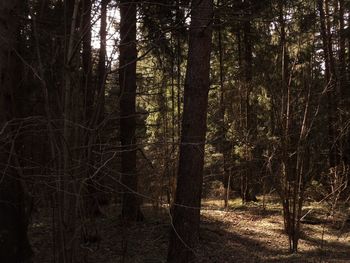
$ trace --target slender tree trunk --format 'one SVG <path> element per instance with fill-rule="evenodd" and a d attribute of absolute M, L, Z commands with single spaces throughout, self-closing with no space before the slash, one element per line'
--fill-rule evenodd
<path fill-rule="evenodd" d="M 337 149 L 337 144 L 335 141 L 336 134 L 335 133 L 335 116 L 337 107 L 334 94 L 336 90 L 336 78 L 334 62 L 332 45 L 332 41 L 330 25 L 329 14 L 329 7 L 328 0 L 318 0 L 317 2 L 320 15 L 321 37 L 322 37 L 323 47 L 325 62 L 325 74 L 327 89 L 327 96 L 328 118 L 328 137 L 329 159 L 329 167 L 335 167 L 338 163 L 339 159 Z"/>
<path fill-rule="evenodd" d="M 179 144 L 181 131 L 181 73 L 181 58 L 182 54 L 181 49 L 181 31 L 180 33 L 181 16 L 180 5 L 179 0 L 176 0 L 176 9 L 174 21 L 175 30 L 174 31 L 174 51 L 175 57 L 172 62 L 172 68 L 173 72 L 172 81 L 172 116 L 173 120 L 172 123 L 173 127 L 172 142 L 173 164 L 171 178 L 169 182 L 169 200 L 171 199 L 170 205 L 172 205 L 174 201 L 176 188 L 176 176 L 178 168 L 177 162 L 179 155 L 179 150 L 177 145 Z"/>
<path fill-rule="evenodd" d="M 218 36 L 219 44 L 219 57 L 220 79 L 220 118 L 221 124 L 220 122 L 221 134 L 221 150 L 223 157 L 223 179 L 225 191 L 224 196 L 224 208 L 228 208 L 230 186 L 229 185 L 229 175 L 227 166 L 228 164 L 228 156 L 226 143 L 226 132 L 225 115 L 226 111 L 225 102 L 225 89 L 224 84 L 223 57 L 224 49 L 223 51 L 222 35 L 220 23 L 220 20 L 219 23 Z"/>
<path fill-rule="evenodd" d="M 347 132 L 345 144 L 345 149 L 343 152 L 343 156 L 344 162 L 348 165 L 350 165 L 350 130 L 347 131 Z M 347 84 L 350 80 L 350 37 L 348 36 L 346 41 L 347 51 L 347 56 L 345 59 L 348 61 L 346 70 L 345 74 L 347 75 Z M 347 112 L 349 112 L 350 110 L 350 92 L 349 88 L 347 88 L 343 90 L 343 92 L 342 96 L 344 96 L 345 102 L 344 102 L 347 106 Z M 348 16 L 347 21 L 348 26 L 350 23 L 350 16 Z M 345 39 L 345 30 L 343 30 L 343 36 Z M 347 8 L 346 11 L 349 12 L 350 8 Z M 343 2 L 342 0 L 340 1 Z"/>
<path fill-rule="evenodd" d="M 13 167 L 18 165 L 13 163 L 15 144 L 14 137 L 10 143 L 1 137 L 0 152 L 0 169 L 1 173 L 0 188 L 0 261 L 8 263 L 29 262 L 32 253 L 27 236 L 27 223 L 24 204 L 24 193 L 19 176 Z M 19 36 L 21 11 L 21 1 L 17 0 L 4 0 L 0 2 L 0 126 L 0 130 L 4 129 L 4 134 L 11 132 L 10 128 L 5 128 L 6 122 L 16 117 L 16 106 L 19 103 L 15 101 L 14 94 L 19 85 L 20 81 L 18 77 L 20 72 L 18 57 L 16 53 L 19 49 L 17 40 Z"/>
<path fill-rule="evenodd" d="M 341 121 L 342 129 L 346 126 L 347 118 L 345 113 L 349 112 L 350 108 L 349 105 L 349 95 L 350 93 L 347 87 L 348 81 L 346 66 L 346 46 L 345 42 L 346 38 L 345 35 L 345 29 L 344 14 L 345 10 L 344 4 L 344 0 L 338 0 L 339 6 L 339 48 L 338 52 L 339 64 L 339 79 L 338 77 L 339 83 L 339 102 L 341 110 Z M 341 148 L 342 160 L 345 164 L 349 164 L 350 160 L 350 156 L 349 154 L 350 150 L 350 146 L 348 143 L 350 135 L 350 131 L 340 135 L 341 137 L 342 146 Z"/>
<path fill-rule="evenodd" d="M 94 128 L 94 117 L 93 119 L 94 101 L 93 96 L 94 94 L 92 82 L 92 57 L 91 36 L 92 38 L 91 29 L 91 14 L 92 4 L 91 0 L 82 0 L 82 24 L 81 28 L 82 42 L 82 67 L 83 69 L 81 89 L 82 98 L 84 98 L 83 105 L 83 123 L 90 128 Z M 87 180 L 87 190 L 88 195 L 83 202 L 87 204 L 85 213 L 89 219 L 92 215 L 99 214 L 99 208 L 95 198 L 96 191 L 92 180 Z M 93 174 L 93 168 L 94 162 L 92 154 L 92 146 L 95 141 L 95 135 L 88 130 L 87 129 L 85 141 L 84 143 L 88 145 L 86 152 L 84 152 L 85 156 L 79 157 L 86 160 L 86 164 L 87 178 Z M 84 229 L 84 231 L 88 231 Z"/>
<path fill-rule="evenodd" d="M 89 166 L 87 169 L 89 171 L 87 175 L 91 176 L 94 172 L 94 165 L 96 157 L 93 153 L 98 138 L 104 138 L 98 134 L 101 130 L 100 124 L 103 122 L 104 117 L 105 99 L 106 66 L 106 49 L 107 27 L 107 7 L 110 0 L 102 0 L 100 10 L 101 10 L 100 27 L 100 47 L 98 57 L 97 75 L 96 92 L 97 98 L 95 102 L 96 105 L 92 104 L 90 108 L 95 110 L 93 112 L 87 111 L 90 114 L 87 120 L 90 127 L 93 128 L 93 132 L 88 131 L 88 137 L 87 139 L 88 143 L 87 158 Z M 103 193 L 98 188 L 95 180 L 99 180 L 99 175 L 95 175 L 93 180 L 89 179 L 88 182 L 87 189 L 89 197 L 87 199 L 87 209 L 89 215 L 100 216 L 103 214 L 99 206 L 100 201 L 108 201 L 107 198 L 103 198 Z M 91 95 L 95 94 L 95 91 L 91 90 Z M 95 101 L 91 100 L 89 101 L 92 103 Z M 93 87 L 90 84 L 90 89 Z"/>
<path fill-rule="evenodd" d="M 222 38 L 222 33 L 221 22 L 220 18 L 217 18 L 218 30 L 218 34 L 219 56 L 219 70 L 220 90 L 220 94 L 219 98 L 220 104 L 220 121 L 221 139 L 220 146 L 221 152 L 223 156 L 223 183 L 225 191 L 224 192 L 224 208 L 227 209 L 230 196 L 229 175 L 229 171 L 227 166 L 229 161 L 228 158 L 229 154 L 228 153 L 226 143 L 227 145 L 226 138 L 226 129 L 225 116 L 226 112 L 225 99 L 224 74 L 224 48 Z M 218 6 L 220 5 L 220 1 L 218 1 Z"/>
<path fill-rule="evenodd" d="M 244 51 L 243 68 L 245 91 L 245 127 L 246 151 L 245 155 L 247 167 L 246 167 L 246 172 L 243 184 L 242 194 L 242 198 L 243 202 L 257 201 L 256 194 L 255 183 L 256 179 L 252 177 L 256 171 L 255 167 L 253 166 L 255 159 L 254 150 L 250 149 L 249 145 L 254 144 L 256 139 L 256 116 L 250 101 L 251 100 L 253 73 L 253 58 L 252 51 L 253 49 L 251 39 L 251 30 L 252 28 L 250 19 L 251 5 L 249 0 L 244 6 L 247 13 L 244 20 L 243 25 L 243 41 Z"/>
<path fill-rule="evenodd" d="M 290 252 L 297 252 L 297 238 L 299 233 L 296 232 L 295 223 L 295 213 L 293 213 L 293 207 L 295 207 L 296 198 L 293 194 L 293 184 L 296 173 L 294 158 L 289 156 L 292 151 L 292 146 L 293 144 L 291 136 L 292 132 L 291 131 L 291 95 L 290 84 L 288 80 L 289 72 L 289 66 L 286 36 L 286 24 L 284 12 L 284 5 L 281 1 L 279 8 L 279 21 L 281 28 L 280 46 L 281 50 L 281 109 L 282 107 L 280 118 L 279 133 L 281 137 L 281 156 L 281 176 L 282 174 L 280 193 L 283 207 L 284 227 L 289 239 L 289 246 Z"/>
<path fill-rule="evenodd" d="M 107 37 L 107 7 L 110 0 L 102 0 L 101 3 L 101 15 L 100 38 L 100 48 L 99 52 L 98 71 L 98 92 L 97 113 L 98 117 L 96 118 L 98 122 L 102 121 L 104 115 L 105 99 L 105 94 L 106 72 L 106 59 L 107 51 L 106 53 Z"/>
<path fill-rule="evenodd" d="M 59 192 L 58 214 L 56 239 L 58 248 L 56 256 L 59 262 L 70 263 L 75 262 L 76 258 L 77 246 L 76 227 L 77 211 L 76 207 L 78 202 L 76 184 L 77 175 L 76 170 L 72 169 L 74 156 L 71 149 L 78 145 L 78 135 L 76 127 L 72 127 L 72 123 L 77 122 L 80 99 L 78 95 L 80 92 L 74 82 L 72 68 L 76 67 L 76 54 L 74 47 L 76 44 L 76 32 L 78 20 L 79 8 L 80 0 L 67 1 L 67 9 L 64 11 L 68 14 L 72 14 L 71 17 L 66 16 L 67 22 L 70 26 L 70 32 L 65 34 L 66 39 L 65 62 L 63 81 L 64 95 L 64 113 L 63 136 L 64 140 L 63 151 L 63 160 L 60 180 L 57 187 Z M 72 1 L 75 4 L 72 6 Z"/>
<path fill-rule="evenodd" d="M 92 82 L 92 57 L 91 36 L 92 38 L 91 29 L 91 14 L 92 4 L 91 0 L 83 0 L 82 17 L 82 23 L 83 23 L 81 32 L 82 34 L 82 55 L 83 77 L 83 82 L 82 84 L 83 90 L 82 94 L 84 95 L 84 104 L 83 102 L 84 112 L 83 121 L 87 124 L 90 120 L 92 116 L 93 108 L 93 95 L 94 93 L 92 87 L 93 87 Z"/>
<path fill-rule="evenodd" d="M 193 0 L 192 7 L 189 43 L 188 60 L 184 93 L 184 106 L 182 126 L 179 167 L 176 193 L 172 218 L 172 227 L 168 252 L 168 262 L 191 262 L 194 258 L 194 247 L 198 241 L 199 237 L 200 211 L 203 176 L 204 154 L 208 97 L 211 44 L 212 28 L 213 0 Z"/>
<path fill-rule="evenodd" d="M 340 94 L 343 98 L 347 95 L 346 92 L 346 85 L 348 78 L 347 79 L 346 64 L 346 54 L 345 41 L 345 39 L 346 41 L 344 29 L 345 31 L 344 14 L 344 0 L 338 0 L 339 4 L 339 50 L 338 55 L 340 66 L 339 87 L 340 85 Z"/>
<path fill-rule="evenodd" d="M 182 115 L 181 108 L 181 94 L 182 96 L 181 89 L 181 64 L 182 60 L 181 43 L 181 34 L 179 29 L 177 30 L 176 39 L 176 63 L 177 71 L 176 69 L 177 75 L 176 77 L 177 81 L 177 130 L 177 134 L 178 140 L 180 140 L 181 132 L 181 119 Z M 177 0 L 176 19 L 176 23 L 179 28 L 181 21 L 180 5 L 179 0 Z"/>
<path fill-rule="evenodd" d="M 121 158 L 121 170 L 122 176 L 121 180 L 124 191 L 122 205 L 122 216 L 124 220 L 129 222 L 136 221 L 142 217 L 139 205 L 139 199 L 137 194 L 138 188 L 138 176 L 136 166 L 136 155 L 137 147 L 135 134 L 136 130 L 136 62 L 137 58 L 136 39 L 136 9 L 138 1 L 134 0 L 123 0 L 120 4 L 120 41 L 119 80 L 121 92 L 120 97 L 120 124 Z"/>
<path fill-rule="evenodd" d="M 174 106 L 174 117 L 175 115 L 175 110 L 177 115 L 176 122 L 174 118 L 174 124 L 176 123 L 176 140 L 173 141 L 178 145 L 180 141 L 181 131 L 181 119 L 182 115 L 181 106 L 182 103 L 181 98 L 182 94 L 181 83 L 182 76 L 181 67 L 182 58 L 181 43 L 181 30 L 180 32 L 181 24 L 181 18 L 180 1 L 176 0 L 176 6 L 175 23 L 176 27 L 175 36 L 175 51 L 176 61 L 174 61 L 176 66 L 176 110 Z M 175 147 L 174 143 L 174 148 L 175 158 L 174 167 L 172 170 L 172 179 L 170 184 L 172 201 L 171 206 L 173 203 L 175 198 L 176 186 L 176 179 L 177 181 L 176 175 L 178 171 L 177 161 L 179 157 L 179 147 Z M 175 92 L 174 94 L 174 104 L 175 106 Z M 174 128 L 174 135 L 175 133 L 175 126 Z"/>
<path fill-rule="evenodd" d="M 175 137 L 176 133 L 176 121 L 175 117 L 176 115 L 175 94 L 175 65 L 174 61 L 175 57 L 171 62 L 171 116 L 171 121 L 172 119 L 171 126 L 172 126 L 171 131 L 172 144 L 171 149 L 171 174 L 169 174 L 169 178 L 167 190 L 167 201 L 170 206 L 172 205 L 174 199 L 173 198 L 175 186 L 176 170 L 176 155 L 177 157 L 176 150 L 176 143 L 175 145 L 176 139 Z M 174 48 L 174 54 L 176 54 L 176 48 Z M 172 34 L 172 40 L 174 40 L 174 36 Z M 176 38 L 176 33 L 175 35 L 175 40 Z"/>

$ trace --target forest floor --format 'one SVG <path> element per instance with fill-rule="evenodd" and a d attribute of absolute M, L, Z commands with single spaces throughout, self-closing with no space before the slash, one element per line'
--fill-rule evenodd
<path fill-rule="evenodd" d="M 196 250 L 197 262 L 206 263 L 265 262 L 350 262 L 350 223 L 338 216 L 338 219 L 327 217 L 326 212 L 326 207 L 314 203 L 306 204 L 304 208 L 305 213 L 309 211 L 306 222 L 302 224 L 302 233 L 299 243 L 299 254 L 289 254 L 288 239 L 283 232 L 283 221 L 280 204 L 270 198 L 264 205 L 260 202 L 247 205 L 241 205 L 239 199 L 230 201 L 230 207 L 226 212 L 222 207 L 224 202 L 217 200 L 203 200 L 200 243 Z M 156 209 L 150 205 L 143 206 L 145 221 L 127 227 L 123 226 L 118 218 L 118 206 L 111 205 L 105 209 L 105 217 L 97 218 L 94 222 L 90 222 L 89 231 L 99 233 L 94 242 L 82 241 L 79 246 L 79 263 L 114 263 L 118 262 L 143 263 L 160 263 L 165 261 L 167 251 L 170 222 L 170 217 L 167 208 L 160 208 Z M 54 245 L 52 235 L 52 222 L 48 211 L 41 210 L 34 215 L 29 230 L 29 234 L 35 255 L 34 262 L 39 263 L 53 262 Z"/>

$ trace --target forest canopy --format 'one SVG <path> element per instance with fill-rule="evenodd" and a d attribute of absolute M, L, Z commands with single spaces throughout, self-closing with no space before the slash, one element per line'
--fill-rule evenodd
<path fill-rule="evenodd" d="M 10 263 L 27 262 L 256 262 L 300 262 L 316 260 L 350 260 L 350 226 L 350 2 L 346 0 L 171 0 L 0 0 L 0 262 Z M 212 243 L 222 244 L 222 250 L 210 247 Z M 254 238 L 247 232 L 247 228 L 258 233 Z M 138 232 L 155 238 L 147 241 Z M 250 223 L 256 219 L 262 226 Z M 254 246 L 259 243 L 259 255 Z M 242 256 L 242 246 L 247 253 Z"/>

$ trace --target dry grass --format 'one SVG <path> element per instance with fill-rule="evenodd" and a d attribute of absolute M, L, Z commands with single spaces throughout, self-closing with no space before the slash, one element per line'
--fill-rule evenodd
<path fill-rule="evenodd" d="M 321 223 L 313 225 L 309 224 L 303 224 L 299 247 L 300 253 L 292 255 L 288 253 L 288 237 L 282 232 L 283 224 L 280 205 L 275 197 L 269 197 L 264 207 L 260 202 L 247 205 L 243 205 L 239 199 L 230 200 L 229 210 L 225 211 L 221 200 L 203 200 L 202 221 L 200 243 L 196 250 L 198 261 L 203 263 L 268 262 L 350 262 L 350 227 L 345 225 L 342 229 L 339 221 L 327 218 L 325 205 L 306 204 L 305 211 L 312 209 L 308 216 L 313 219 L 319 219 Z M 169 222 L 169 214 L 166 207 L 156 211 L 150 205 L 143 208 L 147 220 L 127 228 L 123 227 L 118 219 L 118 207 L 112 206 L 106 211 L 107 217 L 97 219 L 98 230 L 102 238 L 99 244 L 80 244 L 79 262 L 110 263 L 120 262 L 141 263 L 160 263 L 165 261 L 168 242 Z M 42 213 L 36 216 L 30 229 L 30 233 L 33 245 L 36 252 L 36 263 L 52 262 L 52 244 L 50 236 L 51 229 L 49 215 Z"/>

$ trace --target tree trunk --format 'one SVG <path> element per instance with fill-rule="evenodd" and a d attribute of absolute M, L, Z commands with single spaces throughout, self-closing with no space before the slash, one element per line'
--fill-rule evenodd
<path fill-rule="evenodd" d="M 5 138 L 1 138 L 0 151 L 0 169 L 1 173 L 0 188 L 0 261 L 8 263 L 29 262 L 32 253 L 27 236 L 27 223 L 24 202 L 24 194 L 19 176 L 13 167 L 17 165 L 13 163 L 13 158 L 15 142 L 13 137 L 9 143 Z M 11 138 L 11 134 L 6 134 L 11 132 L 10 128 L 5 129 L 6 122 L 16 117 L 16 106 L 17 104 L 13 95 L 20 82 L 18 78 L 19 72 L 19 64 L 18 57 L 15 50 L 18 50 L 17 45 L 17 41 L 19 33 L 21 10 L 21 1 L 17 0 L 7 1 L 0 1 L 0 130 L 4 128 L 2 136 L 6 135 Z"/>
<path fill-rule="evenodd" d="M 338 0 L 339 6 L 339 51 L 338 49 L 339 66 L 340 70 L 339 71 L 339 101 L 341 112 L 341 118 L 342 124 L 341 130 L 346 126 L 347 119 L 346 114 L 350 110 L 349 103 L 349 90 L 347 87 L 348 79 L 346 67 L 346 46 L 345 42 L 346 38 L 345 33 L 345 27 L 344 14 L 345 10 L 344 4 L 344 0 Z M 342 149 L 341 148 L 342 160 L 343 162 L 348 165 L 350 161 L 350 154 L 349 156 L 350 148 L 349 142 L 350 132 L 348 131 L 343 135 L 341 135 Z"/>
<path fill-rule="evenodd" d="M 327 89 L 327 96 L 328 118 L 328 132 L 329 164 L 330 167 L 334 167 L 339 163 L 339 158 L 337 148 L 337 144 L 338 144 L 335 140 L 336 136 L 335 117 L 337 107 L 334 94 L 336 90 L 336 78 L 334 62 L 332 44 L 332 39 L 331 35 L 330 22 L 328 17 L 329 11 L 328 0 L 317 0 L 318 8 L 320 15 L 320 28 L 322 40 L 324 54 L 325 64 L 325 73 Z"/>
<path fill-rule="evenodd" d="M 88 137 L 86 138 L 88 146 L 87 155 L 88 177 L 95 173 L 94 168 L 96 156 L 93 153 L 96 147 L 98 140 L 97 138 L 102 137 L 99 133 L 102 130 L 100 126 L 104 118 L 105 98 L 106 67 L 106 49 L 107 27 L 107 7 L 110 0 L 102 0 L 100 10 L 101 10 L 100 27 L 100 43 L 99 56 L 97 70 L 97 75 L 96 92 L 97 98 L 94 105 L 94 100 L 88 100 L 89 104 L 87 106 L 92 109 L 87 109 L 87 121 L 93 130 L 92 132 L 88 131 L 87 133 Z M 99 175 L 95 175 L 93 179 L 89 179 L 87 185 L 88 196 L 87 200 L 87 206 L 86 208 L 89 216 L 95 216 L 97 217 L 103 215 L 99 205 L 101 201 L 108 202 L 107 198 L 102 191 L 98 189 L 97 185 L 101 183 Z M 87 97 L 94 95 L 96 91 L 91 90 L 91 95 L 89 92 Z M 92 84 L 88 87 L 92 90 Z"/>
<path fill-rule="evenodd" d="M 219 59 L 219 69 L 220 91 L 219 101 L 220 105 L 220 127 L 221 133 L 220 150 L 223 156 L 223 183 L 225 191 L 224 192 L 224 208 L 227 209 L 229 204 L 230 192 L 230 187 L 229 182 L 230 178 L 228 166 L 229 156 L 229 152 L 227 148 L 226 134 L 227 132 L 225 120 L 226 108 L 225 103 L 224 70 L 224 47 L 222 39 L 222 30 L 221 25 L 222 21 L 217 17 L 218 33 L 218 37 Z M 220 5 L 220 1 L 218 1 L 218 6 Z"/>
<path fill-rule="evenodd" d="M 172 218 L 172 230 L 170 236 L 170 242 L 168 252 L 168 262 L 191 262 L 194 258 L 194 246 L 198 242 L 199 236 L 200 211 L 203 176 L 204 154 L 208 98 L 211 44 L 212 26 L 213 0 L 194 0 L 192 3 L 192 8 L 187 69 L 184 93 L 184 107 L 182 125 L 178 179 Z"/>
<path fill-rule="evenodd" d="M 255 161 L 254 150 L 249 147 L 250 145 L 254 145 L 256 140 L 256 116 L 250 101 L 251 100 L 253 73 L 253 61 L 251 37 L 251 27 L 250 15 L 251 3 L 248 1 L 244 6 L 247 13 L 244 20 L 243 25 L 243 37 L 244 53 L 243 68 L 245 91 L 246 91 L 245 98 L 245 126 L 246 152 L 245 154 L 246 172 L 243 184 L 243 189 L 241 189 L 242 193 L 242 201 L 244 202 L 257 201 L 256 194 L 255 178 L 253 178 L 253 174 L 257 172 L 257 170 L 253 165 Z"/>
<path fill-rule="evenodd" d="M 138 187 L 138 176 L 136 166 L 136 157 L 137 147 L 135 135 L 136 129 L 136 63 L 137 59 L 136 38 L 136 9 L 138 1 L 134 0 L 123 0 L 120 4 L 120 39 L 121 39 L 119 51 L 120 51 L 119 68 L 119 80 L 121 92 L 120 97 L 120 124 L 121 158 L 121 180 L 123 188 L 122 217 L 125 221 L 136 221 L 142 217 L 140 214 L 139 199 L 137 195 Z"/>
<path fill-rule="evenodd" d="M 83 0 L 82 19 L 83 24 L 82 27 L 82 55 L 83 77 L 83 83 L 82 83 L 84 102 L 83 104 L 84 108 L 84 113 L 83 120 L 85 124 L 89 123 L 92 116 L 93 108 L 93 94 L 92 86 L 93 88 L 92 81 L 92 59 L 91 36 L 92 38 L 91 29 L 91 11 L 92 5 L 91 0 Z"/>
<path fill-rule="evenodd" d="M 76 155 L 70 150 L 79 145 L 81 138 L 77 127 L 72 125 L 72 123 L 77 123 L 80 109 L 80 93 L 79 86 L 75 85 L 74 76 L 72 69 L 76 68 L 77 53 L 74 48 L 76 44 L 76 32 L 78 20 L 80 0 L 68 1 L 68 3 L 74 2 L 74 6 L 68 5 L 66 10 L 67 14 L 73 14 L 70 18 L 66 17 L 68 25 L 70 23 L 70 31 L 65 34 L 66 47 L 65 60 L 65 68 L 63 77 L 64 101 L 64 110 L 63 115 L 64 119 L 63 128 L 63 136 L 65 143 L 63 147 L 63 160 L 60 181 L 57 186 L 58 192 L 58 211 L 60 219 L 56 221 L 56 231 L 57 253 L 55 256 L 59 262 L 71 263 L 75 262 L 78 242 L 76 237 L 77 225 L 77 204 L 78 200 L 77 195 L 77 184 L 78 174 L 76 169 L 72 169 Z"/>
<path fill-rule="evenodd" d="M 104 115 L 105 99 L 105 93 L 106 71 L 106 59 L 107 51 L 106 53 L 107 37 L 107 7 L 110 0 L 102 0 L 101 3 L 101 15 L 100 38 L 100 45 L 98 65 L 98 92 L 97 111 L 97 115 L 96 120 L 97 118 L 98 122 L 102 121 Z"/>
<path fill-rule="evenodd" d="M 252 166 L 254 162 L 254 151 L 250 147 L 256 140 L 256 117 L 251 102 L 253 71 L 253 47 L 251 39 L 251 29 L 252 31 L 251 19 L 252 5 L 250 1 L 245 1 L 240 4 L 239 9 L 244 10 L 239 27 L 236 31 L 238 55 L 237 54 L 240 79 L 239 94 L 239 121 L 237 130 L 242 131 L 241 136 L 244 143 L 244 154 L 242 157 L 242 161 L 244 161 L 244 168 L 240 175 L 240 192 L 242 203 L 253 201 L 257 201 L 256 194 L 256 187 L 254 181 L 256 181 L 253 176 L 255 170 Z"/>

